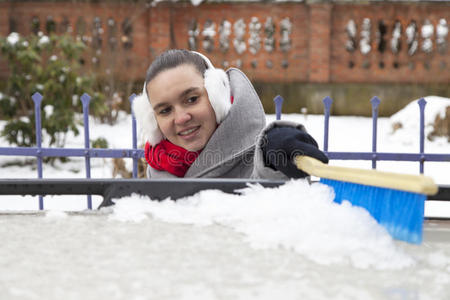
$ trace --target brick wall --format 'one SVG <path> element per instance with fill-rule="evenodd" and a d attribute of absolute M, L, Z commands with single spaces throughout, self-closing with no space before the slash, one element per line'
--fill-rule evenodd
<path fill-rule="evenodd" d="M 260 82 L 345 83 L 450 83 L 450 37 L 446 36 L 447 50 L 441 53 L 436 50 L 436 26 L 441 18 L 450 23 L 450 4 L 445 2 L 344 4 L 324 2 L 296 3 L 205 3 L 195 7 L 188 2 L 160 3 L 150 8 L 143 4 L 104 2 L 89 3 L 59 2 L 55 3 L 14 1 L 0 3 L 0 36 L 9 34 L 12 18 L 19 33 L 28 35 L 31 31 L 31 21 L 34 16 L 40 19 L 40 29 L 45 32 L 45 21 L 51 15 L 58 26 L 66 19 L 72 26 L 72 34 L 77 35 L 77 22 L 81 16 L 86 22 L 86 36 L 92 36 L 92 22 L 95 17 L 100 17 L 103 31 L 101 52 L 96 50 L 89 55 L 99 56 L 102 72 L 106 69 L 127 78 L 142 79 L 149 63 L 156 55 L 169 48 L 188 48 L 189 29 L 195 19 L 199 32 L 197 39 L 198 50 L 209 56 L 215 65 L 221 67 L 238 66 L 252 79 Z M 233 46 L 235 32 L 232 27 L 229 39 L 230 47 L 225 53 L 219 47 L 218 28 L 223 19 L 229 21 L 232 26 L 241 18 L 246 25 L 244 39 L 247 49 L 240 55 Z M 371 23 L 369 44 L 372 50 L 365 55 L 358 46 L 353 52 L 347 51 L 345 45 L 349 38 L 345 28 L 350 20 L 354 21 L 357 29 L 356 44 L 360 43 L 362 23 L 366 17 Z M 262 27 L 260 33 L 261 42 L 259 51 L 254 54 L 249 51 L 249 27 L 252 17 L 257 17 Z M 405 28 L 414 20 L 418 26 L 418 50 L 412 56 L 407 53 Z M 425 20 L 429 20 L 435 29 L 432 38 L 434 48 L 429 54 L 420 50 L 424 40 L 419 33 Z M 264 50 L 264 24 L 270 16 L 275 24 L 275 49 L 271 53 Z M 213 38 L 213 49 L 210 53 L 202 48 L 202 31 L 208 20 L 214 21 L 216 34 Z M 289 37 L 291 44 L 289 51 L 282 51 L 279 44 L 281 40 L 280 23 L 287 17 L 292 26 Z M 401 49 L 398 54 L 393 54 L 389 45 L 396 20 L 402 24 Z M 107 23 L 109 18 L 113 18 L 117 24 L 118 47 L 113 52 L 108 46 L 108 32 Z M 128 18 L 131 22 L 133 47 L 127 50 L 120 45 L 123 37 L 122 23 Z M 378 50 L 377 32 L 381 19 L 387 29 L 384 37 L 387 46 L 383 53 Z"/>
<path fill-rule="evenodd" d="M 201 28 L 208 19 L 220 21 L 227 20 L 232 24 L 242 18 L 247 26 L 244 38 L 248 49 L 239 55 L 233 46 L 234 36 L 232 32 L 229 40 L 230 44 L 229 50 L 225 54 L 219 49 L 219 40 L 216 36 L 214 40 L 214 50 L 209 53 L 204 51 L 201 46 L 202 40 L 201 33 L 198 38 L 199 51 L 204 52 L 216 66 L 226 65 L 240 67 L 253 79 L 258 79 L 276 81 L 308 81 L 308 10 L 306 6 L 293 3 L 287 3 L 275 5 L 271 4 L 226 4 L 207 4 L 197 8 L 187 4 L 176 5 L 172 12 L 172 20 L 174 35 L 172 47 L 179 48 L 188 48 L 186 29 L 194 17 Z M 257 16 L 260 23 L 264 24 L 268 17 L 272 17 L 275 26 L 275 51 L 267 52 L 262 48 L 254 55 L 249 50 L 248 41 L 250 37 L 248 29 L 248 24 L 253 16 Z M 281 51 L 278 44 L 279 40 L 280 21 L 288 17 L 292 24 L 292 48 L 286 52 Z M 283 59 L 289 63 L 287 67 L 282 66 Z"/>
<path fill-rule="evenodd" d="M 447 50 L 443 53 L 439 53 L 436 48 L 436 26 L 441 18 L 446 19 L 447 24 L 450 23 L 450 3 L 420 3 L 412 4 L 400 3 L 378 4 L 374 3 L 369 5 L 334 5 L 332 15 L 331 66 L 331 82 L 397 82 L 424 83 L 435 82 L 446 83 L 450 82 L 450 40 L 447 34 Z M 372 50 L 369 55 L 364 55 L 358 50 L 350 53 L 342 46 L 347 39 L 347 34 L 343 31 L 349 19 L 353 19 L 357 25 L 361 26 L 364 18 L 369 18 L 371 22 L 371 42 Z M 414 55 L 409 55 L 407 49 L 407 38 L 404 29 L 414 20 L 418 25 L 418 49 Z M 433 48 L 432 52 L 428 54 L 421 50 L 424 40 L 420 35 L 420 30 L 426 19 L 430 21 L 434 28 L 434 32 L 432 36 Z M 396 19 L 400 22 L 402 27 L 401 48 L 398 54 L 393 54 L 389 45 Z M 376 31 L 380 20 L 384 22 L 387 30 L 384 37 L 387 43 L 384 53 L 377 51 Z M 348 67 L 350 62 L 354 64 L 353 68 Z"/>

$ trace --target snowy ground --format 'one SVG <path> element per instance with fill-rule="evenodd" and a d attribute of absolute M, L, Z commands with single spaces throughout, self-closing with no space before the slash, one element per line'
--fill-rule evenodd
<path fill-rule="evenodd" d="M 321 219 L 324 230 L 331 229 L 329 234 L 314 227 L 306 228 L 285 217 L 289 208 L 283 205 L 275 212 L 282 215 L 278 219 L 268 209 L 260 214 L 261 220 L 254 215 L 246 222 L 239 224 L 244 213 L 232 220 L 208 210 L 208 200 L 198 206 L 204 212 L 189 221 L 179 215 L 189 211 L 189 203 L 176 208 L 173 202 L 149 208 L 155 202 L 133 198 L 133 207 L 138 208 L 140 221 L 123 206 L 111 211 L 75 214 L 52 211 L 42 214 L 25 215 L 9 214 L 0 216 L 0 237 L 4 242 L 0 248 L 0 292 L 3 299 L 87 299 L 208 299 L 269 299 L 381 299 L 431 299 L 447 300 L 450 281 L 450 243 L 441 237 L 450 236 L 450 227 L 438 239 L 428 239 L 420 246 L 394 241 L 371 225 L 365 226 L 363 231 L 349 229 L 350 223 L 339 227 L 343 232 L 339 233 L 328 221 Z M 243 204 L 247 216 L 251 216 L 250 210 L 257 211 L 252 205 Z M 321 225 L 310 218 L 305 225 Z M 229 198 L 220 208 L 231 207 Z M 166 215 L 175 209 L 172 220 Z M 307 230 L 312 233 L 304 237 L 300 234 Z M 235 214 L 226 209 L 226 213 L 229 217 Z M 363 237 L 363 233 L 378 233 Z"/>
<path fill-rule="evenodd" d="M 86 198 L 77 196 L 45 197 L 46 212 L 24 212 L 37 209 L 37 198 L 0 196 L 0 237 L 5 243 L 0 249 L 0 269 L 9 271 L 0 272 L 0 292 L 5 299 L 97 299 L 103 297 L 109 299 L 299 299 L 447 299 L 450 282 L 450 225 L 425 224 L 424 243 L 419 246 L 395 241 L 361 209 L 333 203 L 325 186 L 318 184 L 309 186 L 302 181 L 294 181 L 276 190 L 249 188 L 243 196 L 229 195 L 216 191 L 206 191 L 180 201 L 150 201 L 145 197 L 134 196 L 116 200 L 116 206 L 98 211 L 64 212 L 85 210 Z M 378 150 L 384 152 L 418 152 L 418 109 L 406 108 L 403 112 L 389 119 L 380 118 Z M 329 151 L 371 151 L 371 119 L 356 117 L 331 117 Z M 105 137 L 112 148 L 130 148 L 131 120 L 125 114 L 114 127 L 91 121 L 91 138 Z M 84 177 L 84 159 L 73 159 L 70 163 L 44 167 L 44 178 Z M 282 118 L 303 123 L 323 147 L 323 116 L 290 114 Z M 425 163 L 425 173 L 440 184 L 450 184 L 450 163 Z M 12 167 L 2 167 L 1 178 L 36 178 L 36 170 L 34 166 Z M 419 163 L 378 162 L 379 169 L 406 173 L 419 174 Z M 112 173 L 111 162 L 107 159 L 92 159 L 92 178 L 110 178 Z M 450 153 L 450 143 L 443 139 L 426 142 L 425 151 L 432 153 Z M 426 215 L 450 215 L 447 203 L 427 203 Z M 331 161 L 332 164 L 370 168 L 371 162 L 351 161 Z M 446 104 L 429 103 L 428 121 Z M 67 147 L 83 147 L 83 137 L 69 137 Z M 408 121 L 407 126 L 392 134 L 391 123 L 397 120 Z M 18 158 L 0 157 L 1 166 Z M 268 121 L 275 119 L 270 115 Z"/>

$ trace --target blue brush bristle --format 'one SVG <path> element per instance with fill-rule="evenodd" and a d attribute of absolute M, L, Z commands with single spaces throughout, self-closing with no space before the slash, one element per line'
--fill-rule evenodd
<path fill-rule="evenodd" d="M 424 215 L 424 203 L 426 199 L 426 195 L 385 188 L 345 182 L 327 179 L 321 179 L 320 182 L 333 187 L 336 195 L 334 201 L 340 203 L 344 200 L 349 201 L 353 205 L 365 208 L 382 226 L 386 228 L 393 238 L 416 244 L 422 243 L 422 231 Z"/>

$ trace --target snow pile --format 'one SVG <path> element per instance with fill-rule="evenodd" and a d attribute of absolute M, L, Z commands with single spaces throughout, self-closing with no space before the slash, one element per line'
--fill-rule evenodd
<path fill-rule="evenodd" d="M 339 205 L 332 201 L 333 193 L 328 186 L 318 183 L 310 185 L 305 180 L 293 180 L 278 188 L 264 188 L 260 186 L 251 186 L 241 191 L 241 195 L 226 194 L 216 190 L 205 190 L 193 196 L 174 201 L 167 199 L 161 202 L 149 201 L 148 197 L 133 196 L 117 200 L 110 217 L 111 220 L 140 222 L 151 216 L 156 219 L 171 223 L 191 224 L 205 226 L 216 224 L 229 227 L 244 235 L 246 240 L 255 248 L 282 248 L 292 250 L 319 264 L 325 265 L 336 264 L 350 264 L 357 268 L 396 269 L 414 265 L 414 260 L 396 248 L 392 238 L 364 209 L 352 206 L 347 202 Z"/>
<path fill-rule="evenodd" d="M 414 100 L 398 112 L 391 116 L 390 121 L 391 127 L 395 129 L 393 133 L 393 137 L 403 144 L 406 145 L 418 144 L 420 135 L 420 111 L 418 103 L 419 100 Z M 446 107 L 450 106 L 450 99 L 436 96 L 425 97 L 426 102 L 425 109 L 425 137 L 429 135 L 434 129 L 433 125 L 438 114 L 443 120 L 445 117 Z"/>

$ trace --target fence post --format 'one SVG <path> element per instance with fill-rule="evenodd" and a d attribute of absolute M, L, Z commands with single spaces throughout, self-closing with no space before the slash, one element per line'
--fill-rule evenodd
<path fill-rule="evenodd" d="M 81 99 L 83 107 L 84 127 L 85 147 L 85 160 L 86 174 L 86 178 L 91 178 L 90 165 L 90 157 L 89 150 L 90 146 L 89 135 L 89 106 L 91 98 L 88 94 L 84 93 L 81 97 Z M 92 200 L 91 195 L 87 195 L 87 201 L 88 209 L 92 209 Z"/>
<path fill-rule="evenodd" d="M 135 114 L 133 108 L 133 102 L 136 96 L 136 94 L 131 94 L 129 98 L 131 108 L 132 124 L 132 145 L 133 149 L 132 153 L 133 161 L 133 170 L 132 174 L 133 178 L 137 178 L 138 161 L 137 148 L 137 136 L 136 121 Z"/>
<path fill-rule="evenodd" d="M 282 106 L 284 99 L 279 95 L 277 95 L 274 99 L 275 106 L 276 120 L 281 120 Z"/>
<path fill-rule="evenodd" d="M 418 102 L 419 107 L 420 111 L 420 155 L 421 153 L 420 162 L 420 173 L 423 174 L 424 172 L 424 163 L 425 159 L 424 152 L 424 144 L 425 136 L 424 134 L 425 120 L 424 112 L 427 101 L 423 98 L 421 98 Z"/>
<path fill-rule="evenodd" d="M 35 123 L 36 137 L 37 149 L 36 153 L 37 163 L 38 179 L 42 179 L 43 175 L 42 166 L 42 140 L 41 107 L 42 100 L 43 96 L 37 92 L 32 95 L 32 100 L 34 101 L 35 109 Z M 43 196 L 39 194 L 39 210 L 43 210 L 44 208 L 43 200 Z"/>
<path fill-rule="evenodd" d="M 329 123 L 330 111 L 333 100 L 328 96 L 323 99 L 324 107 L 324 152 L 328 152 L 328 141 L 329 127 Z"/>
<path fill-rule="evenodd" d="M 377 129 L 378 109 L 379 105 L 381 101 L 380 100 L 377 96 L 374 96 L 370 101 L 372 105 L 372 127 L 373 125 L 372 132 L 372 169 L 376 169 L 377 157 Z"/>

